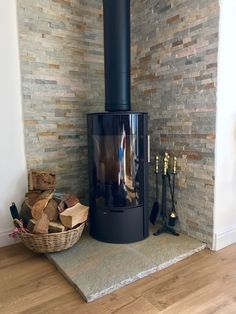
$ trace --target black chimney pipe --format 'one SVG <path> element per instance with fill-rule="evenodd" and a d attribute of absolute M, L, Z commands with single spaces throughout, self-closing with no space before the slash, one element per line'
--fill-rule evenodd
<path fill-rule="evenodd" d="M 131 110 L 130 91 L 130 0 L 103 0 L 104 20 L 104 50 L 105 72 L 105 111 L 127 111 Z"/>

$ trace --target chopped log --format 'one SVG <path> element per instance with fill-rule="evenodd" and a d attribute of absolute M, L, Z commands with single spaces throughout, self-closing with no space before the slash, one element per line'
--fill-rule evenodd
<path fill-rule="evenodd" d="M 66 202 L 63 200 L 62 199 L 58 205 L 58 209 L 59 213 L 62 213 L 67 207 Z"/>
<path fill-rule="evenodd" d="M 67 194 L 65 197 L 65 202 L 67 206 L 67 208 L 68 208 L 75 206 L 78 202 L 79 204 L 79 199 L 76 195 L 72 194 Z"/>
<path fill-rule="evenodd" d="M 50 233 L 57 233 L 65 231 L 66 228 L 58 221 L 56 222 L 49 222 L 48 231 Z M 34 229 L 34 228 L 37 221 L 35 219 L 31 219 L 28 224 L 27 228 L 32 234 Z"/>
<path fill-rule="evenodd" d="M 35 204 L 39 197 L 42 192 L 40 191 L 30 191 L 26 193 L 25 196 L 25 200 L 27 200 L 27 203 L 30 205 L 28 206 L 33 206 Z"/>
<path fill-rule="evenodd" d="M 75 206 L 78 202 L 79 204 L 79 199 L 76 195 L 72 194 L 67 194 L 60 202 L 58 206 L 58 210 L 61 214 L 65 209 Z"/>
<path fill-rule="evenodd" d="M 55 197 L 55 193 L 53 198 L 57 203 L 58 206 L 61 201 L 61 199 L 59 199 L 56 195 Z"/>
<path fill-rule="evenodd" d="M 61 221 L 64 226 L 68 228 L 72 228 L 78 224 L 83 222 L 87 220 L 88 212 L 89 207 L 83 205 L 79 203 L 74 206 L 70 208 L 67 209 L 59 215 Z"/>
<path fill-rule="evenodd" d="M 43 212 L 41 218 L 36 221 L 33 231 L 33 233 L 45 234 L 48 233 L 49 224 L 49 220 L 47 215 L 44 213 Z"/>
<path fill-rule="evenodd" d="M 44 213 L 46 213 L 48 217 L 49 221 L 57 221 L 59 213 L 58 212 L 57 204 L 56 200 L 52 199 L 48 201 L 48 203 L 44 210 Z"/>
<path fill-rule="evenodd" d="M 56 233 L 65 231 L 66 227 L 65 229 L 65 226 L 62 225 L 61 222 L 57 221 L 55 222 L 50 222 L 49 225 L 49 233 Z"/>
<path fill-rule="evenodd" d="M 32 234 L 36 223 L 36 220 L 32 218 L 33 219 L 30 219 L 28 223 L 27 228 Z"/>
<path fill-rule="evenodd" d="M 42 190 L 55 189 L 56 176 L 55 172 L 50 170 L 34 169 L 35 170 L 31 170 L 28 175 L 28 186 L 29 190 Z"/>
<path fill-rule="evenodd" d="M 32 217 L 32 212 L 31 214 L 32 207 L 28 204 L 28 200 L 26 199 L 23 203 L 21 207 L 20 214 L 20 218 L 22 219 L 25 226 L 27 225 L 29 221 Z"/>
<path fill-rule="evenodd" d="M 54 192 L 54 190 L 49 190 L 42 193 L 41 193 L 38 199 L 34 205 L 33 205 L 31 213 L 32 213 L 32 217 L 36 219 L 37 220 L 41 218 L 43 211 L 47 205 L 50 200 L 51 199 L 52 199 Z"/>

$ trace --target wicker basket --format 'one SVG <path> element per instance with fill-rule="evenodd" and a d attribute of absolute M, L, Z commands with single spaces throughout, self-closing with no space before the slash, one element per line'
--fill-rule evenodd
<path fill-rule="evenodd" d="M 35 252 L 40 253 L 47 253 L 58 252 L 69 248 L 73 246 L 80 238 L 82 234 L 83 230 L 85 226 L 85 222 L 76 228 L 66 231 L 58 233 L 40 234 L 35 234 L 23 232 L 19 232 L 19 237 L 24 245 L 29 249 Z"/>

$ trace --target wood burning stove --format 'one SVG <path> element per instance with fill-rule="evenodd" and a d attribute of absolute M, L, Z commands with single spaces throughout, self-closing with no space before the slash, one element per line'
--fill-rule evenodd
<path fill-rule="evenodd" d="M 132 112 L 130 104 L 130 0 L 104 0 L 104 41 L 105 63 L 105 93 L 106 97 L 105 108 L 107 112 L 87 114 L 88 128 L 89 176 L 89 197 L 90 205 L 89 222 L 90 234 L 95 238 L 102 241 L 116 243 L 127 243 L 142 240 L 148 236 L 148 218 L 149 214 L 147 202 L 147 190 L 148 182 L 147 178 L 148 164 L 148 121 L 147 113 Z"/>

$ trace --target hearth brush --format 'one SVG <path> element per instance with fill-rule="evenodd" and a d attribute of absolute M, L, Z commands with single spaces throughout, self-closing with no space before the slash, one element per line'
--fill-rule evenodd
<path fill-rule="evenodd" d="M 175 207 L 175 179 L 177 167 L 177 159 L 178 158 L 174 157 L 173 166 L 173 174 L 172 172 L 173 178 L 173 183 L 171 188 L 171 182 L 170 173 L 168 176 L 169 186 L 171 195 L 172 207 L 170 214 L 169 212 L 169 217 L 168 224 L 169 226 L 174 227 L 177 219 L 178 218 L 177 215 Z"/>
<path fill-rule="evenodd" d="M 158 190 L 158 184 L 159 166 L 159 158 L 157 155 L 155 158 L 155 170 L 156 188 L 156 199 L 154 203 L 153 204 L 150 216 L 150 218 L 149 218 L 152 224 L 155 225 L 157 221 L 158 216 L 160 211 L 160 208 L 158 199 L 159 195 Z"/>

